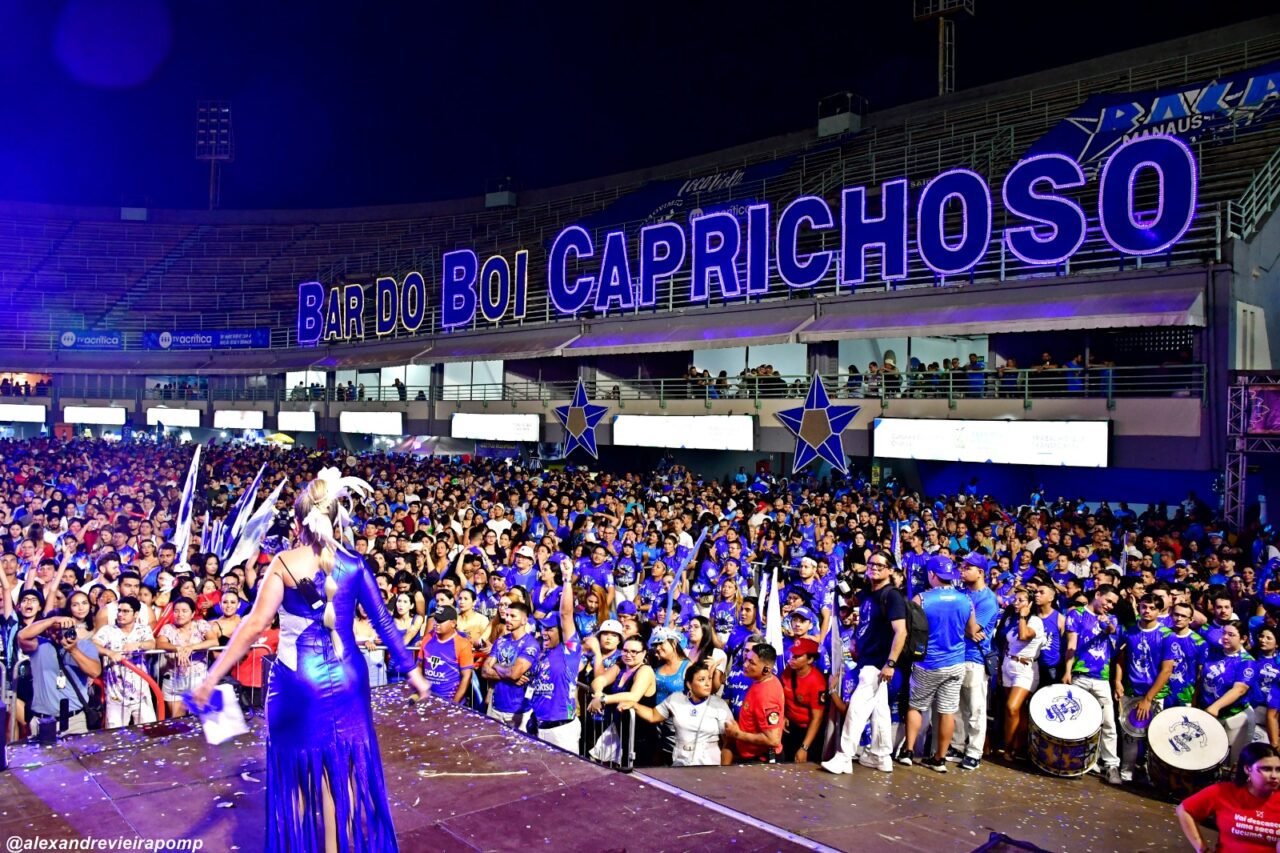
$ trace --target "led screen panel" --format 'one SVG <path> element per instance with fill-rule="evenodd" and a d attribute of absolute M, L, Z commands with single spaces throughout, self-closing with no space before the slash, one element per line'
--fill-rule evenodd
<path fill-rule="evenodd" d="M 278 412 L 278 430 L 283 431 L 316 432 L 316 416 L 314 412 L 308 411 L 282 411 Z"/>
<path fill-rule="evenodd" d="M 126 410 L 121 407 L 68 406 L 64 410 L 64 421 L 71 424 L 119 426 L 125 424 Z"/>
<path fill-rule="evenodd" d="M 873 425 L 873 455 L 884 458 L 1033 465 L 1085 467 L 1104 467 L 1108 466 L 1109 424 L 1105 421 L 997 421 L 918 419 L 877 419 Z"/>
<path fill-rule="evenodd" d="M 399 412 L 371 411 L 342 411 L 339 420 L 340 432 L 371 435 L 391 435 L 398 436 L 403 435 L 403 413 Z"/>
<path fill-rule="evenodd" d="M 264 412 L 257 410 L 223 410 L 214 412 L 214 428 L 231 430 L 248 429 L 262 429 L 264 425 Z"/>
<path fill-rule="evenodd" d="M 660 447 L 666 448 L 747 451 L 754 451 L 754 419 L 750 416 L 674 416 L 618 415 L 613 423 L 613 444 L 621 446 Z"/>
<path fill-rule="evenodd" d="M 1247 431 L 1248 435 L 1271 436 L 1280 435 L 1280 386 L 1254 386 L 1247 389 L 1246 395 L 1247 417 Z"/>
<path fill-rule="evenodd" d="M 456 412 L 452 415 L 451 428 L 451 437 L 487 441 L 529 442 L 538 442 L 540 438 L 541 417 L 536 414 L 481 414 Z"/>
<path fill-rule="evenodd" d="M 150 427 L 160 425 L 167 427 L 193 427 L 198 428 L 200 424 L 200 411 L 196 409 L 183 409 L 160 407 L 153 407 L 146 410 L 147 425 Z"/>
<path fill-rule="evenodd" d="M 46 409 L 44 405 L 34 404 L 7 404 L 0 404 L 0 422 L 20 423 L 44 423 L 46 418 Z"/>

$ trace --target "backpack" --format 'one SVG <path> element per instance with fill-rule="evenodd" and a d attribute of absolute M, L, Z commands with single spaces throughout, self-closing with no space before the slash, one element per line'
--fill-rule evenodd
<path fill-rule="evenodd" d="M 905 651 L 908 660 L 914 663 L 922 661 L 927 654 L 929 635 L 929 627 L 927 618 L 922 606 L 912 599 L 908 599 L 906 603 L 907 615 L 907 639 Z"/>

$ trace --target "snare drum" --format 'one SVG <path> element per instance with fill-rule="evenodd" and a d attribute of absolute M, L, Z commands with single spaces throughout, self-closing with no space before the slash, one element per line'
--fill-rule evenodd
<path fill-rule="evenodd" d="M 1038 691 L 1031 697 L 1030 714 L 1029 747 L 1031 760 L 1041 770 L 1051 775 L 1063 777 L 1082 777 L 1097 761 L 1102 723 L 1102 709 L 1098 702 L 1090 693 L 1072 685 L 1052 684 Z"/>
<path fill-rule="evenodd" d="M 1122 731 L 1131 738 L 1138 739 L 1145 739 L 1151 722 L 1161 709 L 1161 700 L 1155 700 L 1150 714 L 1143 720 L 1137 719 L 1137 709 L 1143 697 L 1139 696 L 1126 696 L 1121 699 L 1120 708 L 1119 724 Z"/>
<path fill-rule="evenodd" d="M 1159 792 L 1180 800 L 1218 781 L 1220 771 L 1231 749 L 1222 723 L 1204 710 L 1191 707 L 1167 708 L 1153 718 L 1147 732 L 1148 748 L 1148 773 L 1152 784 Z"/>

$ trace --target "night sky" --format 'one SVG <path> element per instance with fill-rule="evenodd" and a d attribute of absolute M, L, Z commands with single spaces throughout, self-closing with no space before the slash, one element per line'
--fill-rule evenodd
<path fill-rule="evenodd" d="M 875 109 L 930 96 L 935 89 L 936 29 L 914 23 L 906 0 L 826 3 L 404 3 L 164 0 L 0 0 L 0 200 L 196 208 L 206 206 L 208 169 L 194 160 L 194 103 L 203 98 L 233 102 L 237 159 L 223 172 L 223 208 L 315 207 L 407 202 L 477 195 L 492 180 L 512 174 L 524 188 L 558 184 L 656 164 L 814 125 L 818 98 L 846 88 L 867 97 Z M 1038 3 L 977 1 L 978 16 L 958 25 L 958 81 L 961 89 L 1255 17 L 1275 9 L 1274 2 Z M 1160 11 L 1115 20 L 1117 6 Z"/>

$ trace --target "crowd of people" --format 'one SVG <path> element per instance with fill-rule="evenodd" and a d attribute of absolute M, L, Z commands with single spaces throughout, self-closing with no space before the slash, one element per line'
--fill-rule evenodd
<path fill-rule="evenodd" d="M 969 484 L 936 499 L 851 478 L 732 476 L 716 481 L 671 464 L 645 474 L 526 469 L 508 460 L 435 458 L 241 446 L 211 446 L 203 457 L 193 517 L 223 518 L 261 464 L 271 485 L 283 478 L 280 519 L 259 554 L 232 566 L 199 551 L 200 521 L 183 555 L 173 543 L 190 447 L 42 439 L 0 442 L 0 578 L 5 667 L 22 731 L 75 731 L 147 721 L 159 713 L 182 714 L 181 694 L 199 681 L 256 596 L 260 569 L 289 531 L 286 507 L 321 466 L 336 464 L 374 484 L 374 493 L 357 505 L 352 551 L 365 558 L 391 617 L 440 700 L 468 704 L 496 719 L 603 762 L 706 764 L 765 761 L 819 762 L 832 773 L 852 773 L 856 764 L 884 773 L 914 761 L 939 772 L 1027 762 L 1030 698 L 1040 689 L 1063 682 L 1094 696 L 1104 711 L 1096 771 L 1113 785 L 1144 782 L 1143 738 L 1116 721 L 1179 705 L 1198 706 L 1220 721 L 1235 759 L 1255 740 L 1280 746 L 1277 639 L 1280 622 L 1280 548 L 1270 526 L 1226 536 L 1199 498 L 1144 510 L 1036 496 L 1026 506 L 1003 505 Z M 251 704 L 275 644 L 269 628 L 231 676 Z M 395 679 L 368 613 L 356 613 L 355 636 L 376 683 Z M 775 590 L 778 617 L 767 620 Z"/>

